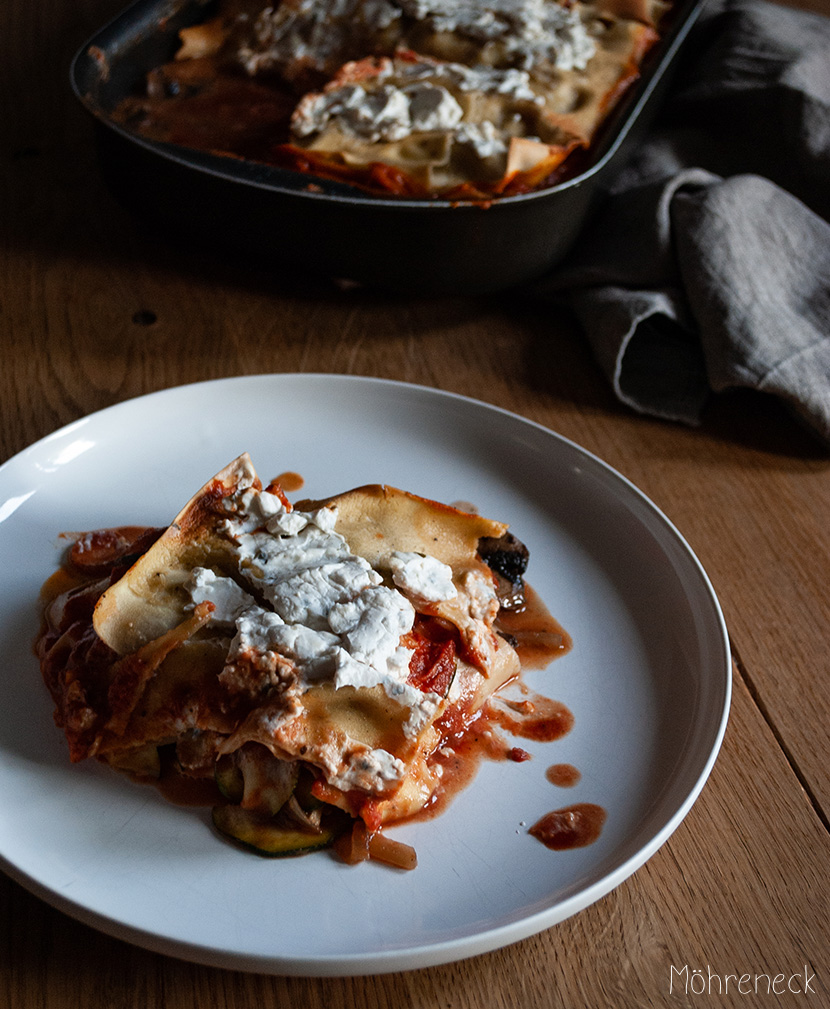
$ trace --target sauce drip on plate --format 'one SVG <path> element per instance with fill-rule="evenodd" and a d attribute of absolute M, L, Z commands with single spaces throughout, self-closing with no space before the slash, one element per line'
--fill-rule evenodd
<path fill-rule="evenodd" d="M 581 772 L 571 764 L 563 763 L 551 765 L 547 770 L 545 775 L 548 781 L 559 787 L 574 787 L 581 779 Z"/>
<path fill-rule="evenodd" d="M 523 669 L 543 669 L 554 659 L 561 657 L 571 650 L 573 640 L 550 613 L 542 600 L 532 587 L 525 583 L 524 588 L 525 605 L 517 610 L 502 610 L 497 617 L 496 626 L 511 642 L 519 655 Z"/>
<path fill-rule="evenodd" d="M 290 493 L 298 491 L 303 487 L 305 482 L 303 477 L 298 473 L 291 471 L 286 471 L 277 476 L 273 482 L 279 484 L 285 493 Z"/>
<path fill-rule="evenodd" d="M 606 811 L 600 806 L 590 803 L 579 803 L 546 814 L 529 829 L 529 833 L 550 849 L 560 851 L 583 847 L 593 843 L 599 837 L 606 818 Z"/>
<path fill-rule="evenodd" d="M 494 723 L 505 729 L 515 736 L 542 742 L 552 742 L 566 735 L 573 727 L 574 719 L 570 710 L 561 702 L 536 694 L 530 699 L 518 702 L 504 701 L 498 698 L 491 700 L 491 717 Z"/>

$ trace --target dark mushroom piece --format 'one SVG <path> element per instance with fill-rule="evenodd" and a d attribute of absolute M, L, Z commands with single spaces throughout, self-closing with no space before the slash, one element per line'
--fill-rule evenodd
<path fill-rule="evenodd" d="M 478 554 L 495 574 L 497 579 L 499 600 L 502 608 L 509 610 L 521 609 L 526 603 L 523 577 L 528 565 L 529 555 L 527 547 L 512 533 L 508 532 L 500 537 L 483 537 L 478 540 Z"/>

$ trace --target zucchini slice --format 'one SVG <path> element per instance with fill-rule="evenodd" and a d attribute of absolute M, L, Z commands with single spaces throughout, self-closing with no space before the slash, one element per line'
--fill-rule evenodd
<path fill-rule="evenodd" d="M 217 786 L 222 796 L 232 803 L 240 803 L 244 793 L 244 778 L 232 755 L 220 756 L 214 766 L 214 778 Z"/>
<path fill-rule="evenodd" d="M 341 823 L 323 825 L 318 833 L 304 831 L 237 806 L 228 805 L 214 807 L 212 815 L 214 825 L 220 832 L 262 855 L 270 857 L 283 857 L 303 854 L 329 846 L 342 829 Z"/>

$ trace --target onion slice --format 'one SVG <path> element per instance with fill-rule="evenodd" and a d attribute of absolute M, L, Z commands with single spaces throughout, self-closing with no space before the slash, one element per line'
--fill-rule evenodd
<path fill-rule="evenodd" d="M 412 846 L 391 839 L 380 833 L 376 833 L 368 841 L 368 851 L 371 858 L 401 869 L 412 870 L 417 866 L 417 854 Z"/>

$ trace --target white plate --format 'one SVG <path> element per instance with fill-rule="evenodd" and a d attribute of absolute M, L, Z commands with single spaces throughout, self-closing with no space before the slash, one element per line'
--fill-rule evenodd
<path fill-rule="evenodd" d="M 536 424 L 484 404 L 420 387 L 368 379 L 307 374 L 245 377 L 178 388 L 124 403 L 69 425 L 0 467 L 0 647 L 5 660 L 0 699 L 0 852 L 6 871 L 49 903 L 108 933 L 159 952 L 226 968 L 305 975 L 366 974 L 433 965 L 492 950 L 552 926 L 605 895 L 653 855 L 688 812 L 711 769 L 724 732 L 730 697 L 730 652 L 720 608 L 704 571 L 674 527 L 635 487 L 590 454 Z M 530 687 L 564 702 L 576 717 L 573 731 L 555 744 L 522 744 L 535 758 L 523 763 L 487 763 L 443 817 L 398 828 L 393 835 L 416 846 L 420 865 L 410 874 L 369 863 L 350 868 L 326 854 L 272 861 L 239 851 L 213 834 L 204 811 L 169 805 L 151 787 L 135 785 L 94 762 L 71 766 L 32 652 L 39 586 L 59 562 L 58 532 L 124 524 L 165 524 L 203 482 L 245 449 L 264 479 L 292 469 L 306 478 L 302 496 L 325 496 L 363 483 L 386 482 L 438 500 L 472 502 L 487 516 L 507 521 L 531 551 L 529 579 L 575 641 L 571 654 L 527 677 Z M 555 853 L 527 834 L 527 827 L 551 809 L 582 801 L 603 805 L 608 817 L 599 841 L 580 849 Z M 583 774 L 576 788 L 556 788 L 544 776 L 553 763 L 573 763 Z"/>

